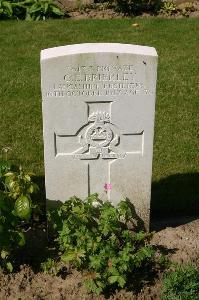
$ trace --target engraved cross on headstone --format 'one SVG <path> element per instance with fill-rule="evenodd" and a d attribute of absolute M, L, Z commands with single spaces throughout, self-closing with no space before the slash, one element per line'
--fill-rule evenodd
<path fill-rule="evenodd" d="M 55 150 L 55 157 L 57 160 L 61 156 L 67 156 L 75 160 L 82 160 L 87 167 L 88 189 L 88 195 L 94 192 L 101 191 L 105 183 L 111 183 L 111 166 L 116 160 L 121 159 L 133 154 L 143 155 L 144 131 L 138 133 L 134 133 L 130 130 L 127 132 L 123 132 L 122 128 L 118 128 L 117 125 L 111 122 L 111 107 L 114 101 L 105 101 L 100 103 L 92 102 L 87 102 L 87 123 L 82 126 L 74 135 L 66 134 L 68 133 L 61 134 L 58 132 L 54 132 Z M 111 191 L 109 190 L 107 194 L 109 201 Z"/>

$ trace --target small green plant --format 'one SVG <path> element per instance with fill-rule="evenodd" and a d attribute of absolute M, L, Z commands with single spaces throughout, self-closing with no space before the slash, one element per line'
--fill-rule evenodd
<path fill-rule="evenodd" d="M 149 0 L 151 1 L 145 0 L 117 0 L 112 3 L 115 3 L 115 9 L 120 12 L 124 13 L 126 15 L 138 15 L 144 12 L 156 13 L 159 9 L 161 5 L 162 0 Z"/>
<path fill-rule="evenodd" d="M 7 19 L 12 18 L 13 14 L 13 10 L 12 5 L 10 2 L 11 1 L 0 0 L 0 20 L 3 19 Z"/>
<path fill-rule="evenodd" d="M 163 287 L 162 300 L 199 300 L 199 272 L 196 268 L 191 265 L 176 265 L 175 270 L 170 272 L 164 276 L 163 283 Z"/>
<path fill-rule="evenodd" d="M 59 268 L 57 263 L 54 259 L 48 258 L 45 262 L 41 263 L 41 269 L 42 269 L 44 273 L 48 274 L 57 275 L 59 271 Z"/>
<path fill-rule="evenodd" d="M 22 221 L 29 221 L 30 217 L 31 217 L 32 209 L 36 208 L 36 205 L 33 205 L 30 195 L 38 191 L 38 186 L 32 182 L 30 175 L 24 172 L 21 167 L 17 168 L 12 166 L 8 161 L 0 161 L 0 266 L 5 268 L 11 272 L 13 268 L 12 259 L 12 250 L 25 245 L 25 238 L 21 225 Z"/>
<path fill-rule="evenodd" d="M 138 6 L 135 4 L 135 1 L 118 0 L 116 0 L 115 4 L 116 6 L 116 11 L 124 13 L 126 15 L 133 15 L 138 13 L 139 10 L 140 12 L 140 5 L 139 1 L 137 1 L 136 2 L 138 2 Z"/>
<path fill-rule="evenodd" d="M 25 3 L 27 4 L 26 19 L 27 20 L 43 20 L 53 17 L 51 18 L 56 18 L 64 16 L 64 12 L 59 8 L 53 0 L 26 0 Z"/>
<path fill-rule="evenodd" d="M 154 251 L 151 246 L 146 245 L 152 236 L 152 233 L 138 232 L 129 229 L 128 226 L 133 221 L 133 215 L 131 205 L 128 201 L 121 201 L 115 208 L 109 201 L 103 202 L 99 199 L 97 194 L 93 194 L 84 201 L 76 197 L 72 197 L 59 208 L 49 213 L 49 220 L 58 235 L 56 240 L 62 253 L 61 260 L 66 263 L 74 266 L 83 273 L 84 283 L 88 290 L 98 294 L 110 287 L 124 287 L 127 283 L 129 275 L 134 273 L 141 268 L 144 267 L 153 260 L 154 255 Z"/>
<path fill-rule="evenodd" d="M 58 7 L 54 0 L 26 0 L 22 1 L 14 0 L 10 1 L 0 0 L 0 19 L 13 18 L 29 20 L 44 20 L 50 18 L 58 18 L 64 16 L 64 12 Z"/>
<path fill-rule="evenodd" d="M 164 15 L 169 16 L 175 15 L 178 11 L 178 7 L 177 6 L 174 2 L 170 1 L 164 1 L 162 4 L 162 6 L 159 12 Z"/>

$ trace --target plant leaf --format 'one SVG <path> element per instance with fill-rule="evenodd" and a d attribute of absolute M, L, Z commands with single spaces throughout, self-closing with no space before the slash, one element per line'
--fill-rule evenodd
<path fill-rule="evenodd" d="M 22 247 L 23 246 L 25 245 L 26 241 L 25 240 L 25 236 L 23 232 L 18 232 L 18 245 Z"/>
<path fill-rule="evenodd" d="M 22 219 L 26 219 L 26 220 L 30 219 L 31 213 L 30 201 L 28 197 L 21 195 L 23 196 L 21 196 L 17 199 L 15 203 L 15 207 L 14 210 L 16 215 Z"/>
<path fill-rule="evenodd" d="M 7 262 L 6 266 L 7 270 L 11 273 L 13 271 L 13 267 L 11 263 L 9 262 Z"/>

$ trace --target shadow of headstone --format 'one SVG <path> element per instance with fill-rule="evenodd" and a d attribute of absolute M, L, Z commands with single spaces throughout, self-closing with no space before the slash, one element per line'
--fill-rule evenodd
<path fill-rule="evenodd" d="M 185 174 L 177 174 L 169 176 L 157 182 L 152 183 L 151 210 L 151 220 L 152 224 L 159 222 L 160 224 L 160 228 L 164 228 L 168 226 L 175 226 L 187 223 L 199 217 L 199 173 L 187 173 Z M 156 223 L 156 227 L 158 227 Z"/>

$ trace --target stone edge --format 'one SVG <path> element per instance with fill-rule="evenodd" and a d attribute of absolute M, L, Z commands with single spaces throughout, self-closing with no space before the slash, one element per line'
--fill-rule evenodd
<path fill-rule="evenodd" d="M 57 57 L 61 57 L 63 56 L 87 53 L 122 53 L 151 56 L 157 57 L 158 56 L 155 48 L 146 46 L 135 45 L 131 44 L 111 43 L 84 43 L 82 44 L 77 44 L 62 46 L 51 48 L 45 49 L 41 51 L 41 61 L 54 58 Z"/>

